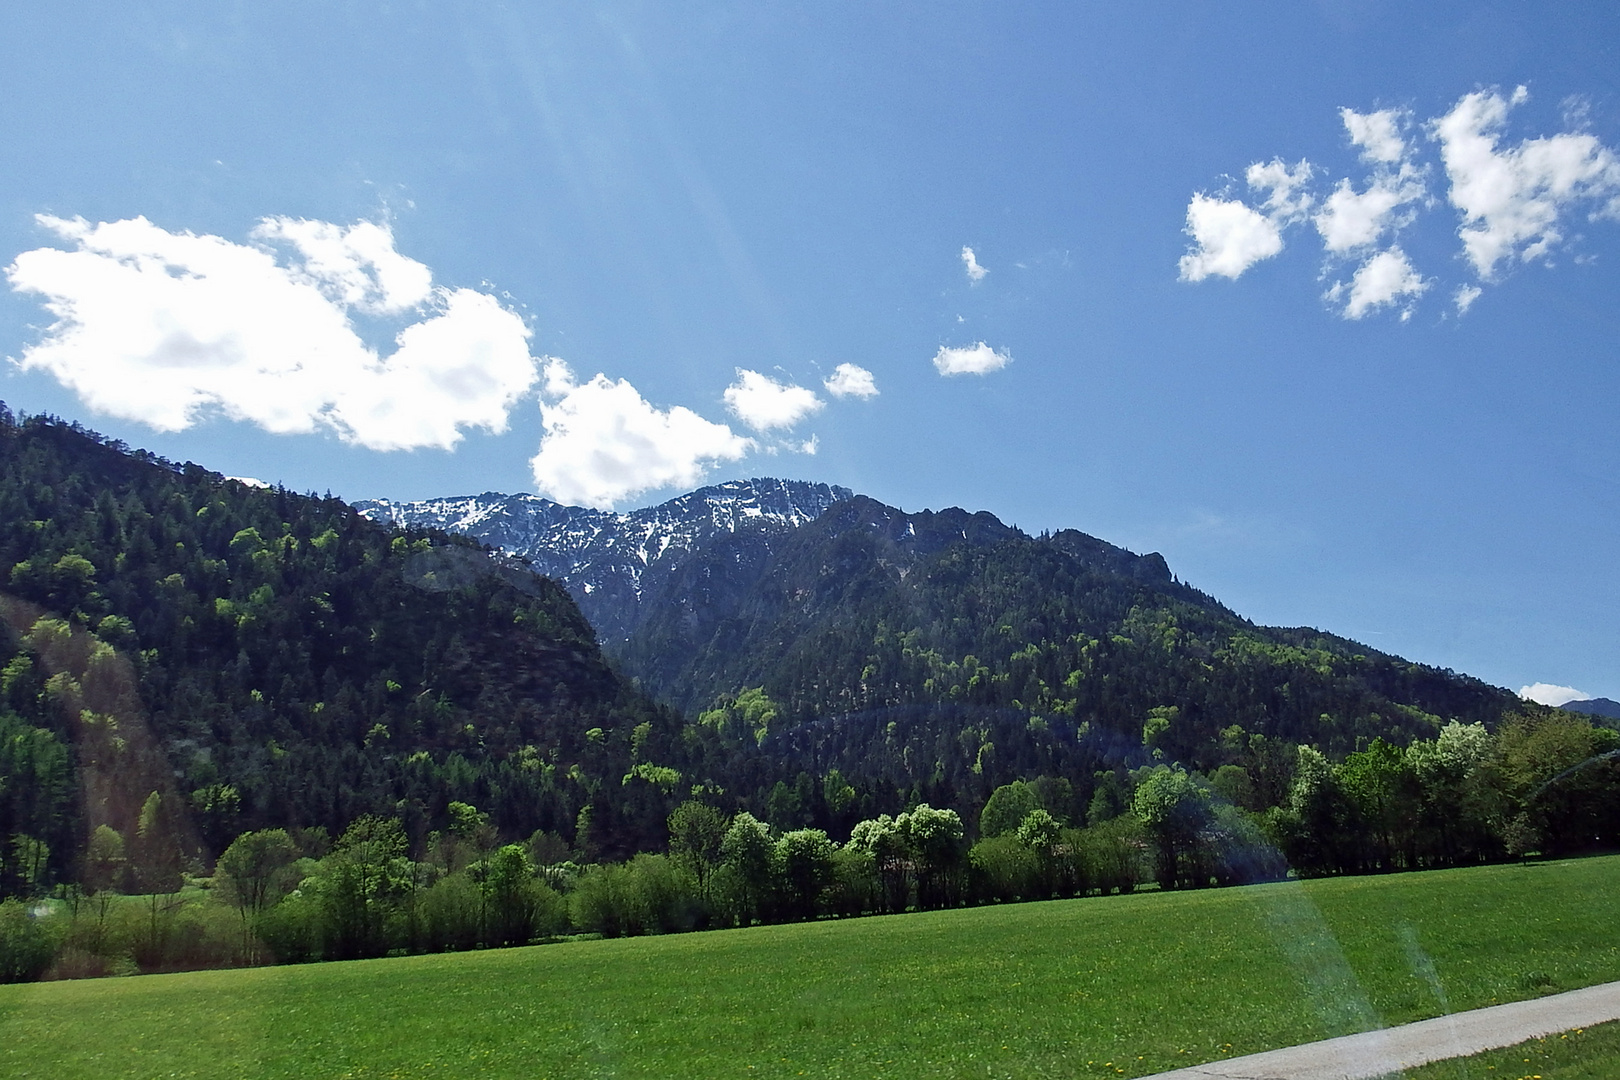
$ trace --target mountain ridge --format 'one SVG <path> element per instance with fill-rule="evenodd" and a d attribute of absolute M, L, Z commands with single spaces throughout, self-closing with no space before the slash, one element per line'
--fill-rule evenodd
<path fill-rule="evenodd" d="M 462 534 L 519 559 L 566 586 L 604 642 L 627 639 L 639 623 L 644 596 L 657 590 L 672 561 L 717 534 L 786 530 L 813 519 L 833 503 L 853 496 L 848 488 L 812 482 L 757 478 L 706 486 L 651 507 L 622 513 L 560 504 L 536 495 L 493 493 L 417 501 L 363 500 L 351 504 L 364 516 L 375 521 Z"/>
<path fill-rule="evenodd" d="M 1111 745 L 1131 745 L 1211 768 L 1232 755 L 1220 748 L 1227 729 L 1348 753 L 1379 737 L 1402 743 L 1431 736 L 1448 720 L 1496 722 L 1518 704 L 1514 695 L 1476 679 L 1409 661 L 1316 629 L 1260 627 L 1175 576 L 1159 553 L 1137 554 L 1071 528 L 1034 537 L 982 510 L 904 511 L 855 494 L 798 521 L 691 531 L 691 544 L 664 552 L 629 618 L 601 618 L 615 600 L 571 573 L 554 552 L 531 548 L 530 562 L 557 573 L 590 620 L 617 627 L 600 639 L 621 668 L 658 699 L 688 713 L 765 710 L 755 733 L 763 746 L 791 730 L 827 731 L 826 718 L 922 708 L 928 716 L 907 753 L 935 763 L 934 776 L 976 774 L 983 764 L 962 746 L 961 706 L 1031 716 Z M 996 735 L 1014 756 L 1033 754 L 1046 736 Z M 840 751 L 846 765 L 869 753 L 896 762 L 877 742 Z M 913 786 L 929 772 L 909 763 L 899 770 Z M 677 516 L 684 503 L 674 499 L 648 512 Z M 926 789 L 941 798 L 949 783 Z"/>

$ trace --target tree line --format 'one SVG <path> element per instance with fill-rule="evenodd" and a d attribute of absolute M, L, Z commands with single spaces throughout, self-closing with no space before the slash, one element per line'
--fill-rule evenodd
<path fill-rule="evenodd" d="M 232 840 L 206 878 L 188 874 L 160 793 L 149 795 L 130 837 L 99 825 L 86 850 L 80 881 L 31 908 L 15 899 L 0 904 L 0 979 L 18 979 L 362 957 L 518 945 L 579 933 L 615 937 L 982 904 L 1251 883 L 1298 875 L 1387 872 L 1613 848 L 1620 840 L 1620 734 L 1572 714 L 1552 710 L 1515 718 L 1494 735 L 1480 725 L 1449 724 L 1434 737 L 1399 748 L 1379 740 L 1335 763 L 1310 746 L 1295 747 L 1285 799 L 1263 809 L 1248 768 L 1228 764 L 1207 775 L 1158 762 L 1100 778 L 1082 816 L 1073 817 L 1074 788 L 1065 778 L 1043 777 L 999 786 L 967 824 L 956 811 L 927 805 L 856 821 L 841 842 L 817 827 L 779 828 L 745 810 L 730 815 L 697 798 L 681 802 L 667 818 L 664 849 L 619 861 L 589 862 L 560 835 L 544 830 L 508 843 L 487 813 L 460 801 L 447 806 L 448 828 L 431 832 L 414 850 L 401 819 L 365 814 L 333 841 L 324 828 L 252 830 Z"/>

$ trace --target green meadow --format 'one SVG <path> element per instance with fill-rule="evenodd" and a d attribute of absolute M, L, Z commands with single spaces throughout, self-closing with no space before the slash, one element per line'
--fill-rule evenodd
<path fill-rule="evenodd" d="M 646 938 L 569 942 L 528 948 L 325 964 L 0 987 L 0 1074 L 9 1077 L 607 1077 L 1135 1076 L 1218 1058 L 1620 979 L 1620 856 L 1581 860 L 1013 905 Z"/>
<path fill-rule="evenodd" d="M 1614 1080 L 1620 1060 L 1620 1021 L 1586 1029 L 1578 1029 L 1532 1040 L 1510 1047 L 1466 1058 L 1437 1062 L 1411 1070 L 1393 1080 Z"/>

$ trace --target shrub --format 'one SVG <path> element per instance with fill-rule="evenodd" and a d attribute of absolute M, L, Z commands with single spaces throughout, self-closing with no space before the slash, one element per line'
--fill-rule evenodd
<path fill-rule="evenodd" d="M 1015 833 L 1006 833 L 978 841 L 969 852 L 969 861 L 973 876 L 975 893 L 983 900 L 1012 901 L 1033 896 L 1040 869 L 1036 853 L 1018 840 Z"/>
<path fill-rule="evenodd" d="M 477 884 L 464 871 L 445 876 L 420 894 L 418 901 L 418 924 L 421 937 L 419 945 L 427 951 L 467 950 L 476 947 L 480 939 L 482 901 Z"/>
<path fill-rule="evenodd" d="M 55 943 L 46 928 L 23 904 L 15 900 L 0 901 L 0 983 L 26 982 L 38 979 L 49 968 L 56 951 Z"/>

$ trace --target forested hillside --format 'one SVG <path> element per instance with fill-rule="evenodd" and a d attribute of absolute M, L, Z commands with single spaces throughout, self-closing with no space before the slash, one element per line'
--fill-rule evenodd
<path fill-rule="evenodd" d="M 543 577 L 492 561 L 466 539 L 391 530 L 368 521 L 337 500 L 249 486 L 188 463 L 180 466 L 107 442 L 74 425 L 0 412 L 0 612 L 0 835 L 8 881 L 75 879 L 89 838 L 103 825 L 126 839 L 141 834 L 143 809 L 178 857 L 204 864 L 243 829 L 281 826 L 339 831 L 364 812 L 399 816 L 416 839 L 443 825 L 450 800 L 475 802 L 516 836 L 544 828 L 573 835 L 580 810 L 610 783 L 613 806 L 591 820 L 601 850 L 630 850 L 660 841 L 667 807 L 660 791 L 638 799 L 646 784 L 621 785 L 637 746 L 673 739 L 679 721 L 624 683 L 601 658 L 592 631 L 564 591 Z"/>
<path fill-rule="evenodd" d="M 0 412 L 0 981 L 519 943 L 573 929 L 610 935 L 1129 890 L 1147 882 L 1179 889 L 1304 874 L 1387 872 L 1620 844 L 1620 735 L 1574 714 L 1518 702 L 1505 692 L 1314 631 L 1259 628 L 1174 578 L 1158 555 L 1138 556 L 1076 532 L 1031 538 L 984 513 L 905 513 L 859 497 L 835 503 L 814 520 L 699 535 L 640 616 L 619 661 L 675 706 L 659 704 L 612 668 L 563 587 L 465 539 L 372 523 L 340 501 L 259 487 L 151 457 L 48 418 L 17 419 Z"/>
<path fill-rule="evenodd" d="M 814 774 L 834 768 L 859 784 L 887 786 L 966 811 L 998 784 L 1040 773 L 1073 778 L 1083 803 L 1098 771 L 1172 760 L 1203 771 L 1239 763 L 1270 785 L 1274 802 L 1288 783 L 1273 759 L 1277 748 L 1309 743 L 1338 758 L 1380 737 L 1401 744 L 1435 735 L 1450 719 L 1492 725 L 1521 704 L 1512 694 L 1464 676 L 1407 661 L 1316 630 L 1258 627 L 1174 578 L 1159 555 L 1137 556 L 1074 531 L 1032 538 L 982 512 L 905 513 L 857 496 L 778 540 L 767 561 L 737 559 L 729 537 L 717 537 L 684 565 L 671 601 L 652 612 L 623 649 L 624 669 L 674 705 L 702 713 L 712 728 L 750 726 L 747 739 Z"/>

